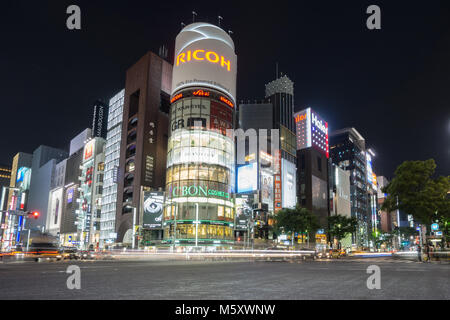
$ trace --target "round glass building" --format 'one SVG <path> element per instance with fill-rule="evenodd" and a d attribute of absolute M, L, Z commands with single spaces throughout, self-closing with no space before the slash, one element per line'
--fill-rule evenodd
<path fill-rule="evenodd" d="M 168 147 L 166 186 L 166 200 L 164 212 L 164 238 L 167 242 L 182 245 L 219 245 L 233 242 L 235 161 L 233 139 L 236 72 L 236 59 L 233 42 L 227 33 L 217 26 L 204 23 L 194 23 L 184 28 L 177 37 L 173 76 Z"/>

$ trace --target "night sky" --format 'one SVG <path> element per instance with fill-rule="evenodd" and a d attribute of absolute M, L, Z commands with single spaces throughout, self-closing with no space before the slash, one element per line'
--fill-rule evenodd
<path fill-rule="evenodd" d="M 0 130 L 0 163 L 11 163 L 14 154 L 21 151 L 30 153 L 41 144 L 68 149 L 69 140 L 92 123 L 92 103 L 99 98 L 107 100 L 124 87 L 126 69 L 149 50 L 157 53 L 160 45 L 165 44 L 173 55 L 175 37 L 180 30 L 180 24 L 192 22 L 192 9 L 198 13 L 198 20 L 216 22 L 219 14 L 224 18 L 223 25 L 226 30 L 232 30 L 238 57 L 238 100 L 264 99 L 264 85 L 275 78 L 275 64 L 295 82 L 295 110 L 311 107 L 329 122 L 330 130 L 353 126 L 365 137 L 367 145 L 375 150 L 374 168 L 377 174 L 392 177 L 395 167 L 405 160 L 421 160 L 435 158 L 439 174 L 450 175 L 450 1 L 368 1 L 362 0 L 332 1 L 250 2 L 208 1 L 204 3 L 189 1 L 177 3 L 173 1 L 2 1 L 0 29 L 1 40 L 0 61 L 1 123 Z M 66 8 L 72 4 L 80 5 L 82 14 L 82 31 L 71 31 L 66 28 Z M 380 5 L 382 13 L 382 30 L 371 31 L 366 28 L 366 9 L 371 4 Z"/>

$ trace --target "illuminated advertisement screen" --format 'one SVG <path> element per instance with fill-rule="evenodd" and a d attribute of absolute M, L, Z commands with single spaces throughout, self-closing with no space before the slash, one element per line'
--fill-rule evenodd
<path fill-rule="evenodd" d="M 94 154 L 95 140 L 92 140 L 86 144 L 84 150 L 84 161 L 86 161 L 92 158 L 93 154 Z"/>
<path fill-rule="evenodd" d="M 143 227 L 150 229 L 161 229 L 162 227 L 163 212 L 164 196 L 164 192 L 144 192 L 143 219 Z"/>
<path fill-rule="evenodd" d="M 73 202 L 74 188 L 75 187 L 72 187 L 68 189 L 67 192 L 67 202 L 68 204 Z"/>
<path fill-rule="evenodd" d="M 22 167 L 18 169 L 17 173 L 17 177 L 16 182 L 22 182 L 24 180 L 25 172 L 29 169 L 25 167 Z"/>
<path fill-rule="evenodd" d="M 50 208 L 49 212 L 50 216 L 48 221 L 49 223 L 49 228 L 53 229 L 59 227 L 61 218 L 62 203 L 63 193 L 63 188 L 59 188 L 50 192 Z"/>
<path fill-rule="evenodd" d="M 296 203 L 296 165 L 284 159 L 282 159 L 282 208 L 291 208 L 295 207 Z"/>
<path fill-rule="evenodd" d="M 257 164 L 256 162 L 251 164 L 241 166 L 237 168 L 237 192 L 240 193 L 251 192 L 257 190 Z"/>
<path fill-rule="evenodd" d="M 209 23 L 194 23 L 187 26 L 180 32 L 176 38 L 174 61 L 172 84 L 172 94 L 181 89 L 192 87 L 208 87 L 223 91 L 235 99 L 236 93 L 237 57 L 234 51 L 234 44 L 232 38 L 222 29 Z"/>

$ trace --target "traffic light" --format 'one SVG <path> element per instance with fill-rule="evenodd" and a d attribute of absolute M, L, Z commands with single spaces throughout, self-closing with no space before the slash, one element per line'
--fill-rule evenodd
<path fill-rule="evenodd" d="M 28 212 L 28 217 L 31 218 L 38 219 L 40 215 L 41 214 L 37 211 L 31 211 L 33 212 Z"/>

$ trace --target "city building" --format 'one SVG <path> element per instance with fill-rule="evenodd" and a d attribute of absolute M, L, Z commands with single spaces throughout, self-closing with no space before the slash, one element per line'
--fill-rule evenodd
<path fill-rule="evenodd" d="M 66 171 L 67 159 L 65 159 L 60 162 L 56 164 L 53 174 L 52 174 L 48 205 L 48 211 L 46 224 L 46 228 L 47 232 L 54 236 L 59 236 L 60 231 L 60 227 L 62 216 L 63 192 L 64 192 L 65 178 Z"/>
<path fill-rule="evenodd" d="M 367 184 L 367 189 L 368 205 L 370 209 L 370 228 L 372 236 L 375 237 L 378 235 L 381 229 L 381 219 L 378 207 L 378 202 L 377 195 L 378 197 L 377 177 L 374 171 L 373 167 L 372 160 L 375 155 L 374 151 L 370 147 L 366 153 L 366 162 Z M 373 241 L 371 245 L 373 247 Z"/>
<path fill-rule="evenodd" d="M 269 224 L 274 211 L 274 177 L 275 173 L 272 153 L 280 149 L 279 132 L 272 129 L 280 129 L 274 121 L 274 105 L 268 101 L 259 103 L 240 103 L 238 110 L 238 127 L 243 130 L 240 135 L 236 135 L 236 194 L 236 212 L 235 235 L 236 239 L 246 241 L 248 231 L 252 231 L 249 225 L 254 223 L 254 238 L 266 238 L 271 237 L 269 233 Z"/>
<path fill-rule="evenodd" d="M 119 168 L 117 184 L 117 197 L 116 220 L 115 226 L 118 243 L 132 244 L 134 237 L 134 225 L 141 225 L 143 212 L 142 207 L 143 199 L 142 192 L 147 191 L 161 191 L 165 188 L 169 121 L 170 96 L 171 90 L 172 64 L 152 52 L 149 52 L 127 71 L 124 98 L 122 130 L 120 150 Z"/>
<path fill-rule="evenodd" d="M 235 162 L 233 137 L 236 90 L 237 58 L 233 41 L 227 32 L 215 25 L 200 22 L 191 24 L 182 29 L 176 38 L 175 53 L 172 82 L 169 136 L 167 158 L 166 199 L 164 210 L 164 241 L 171 244 L 190 245 L 227 245 L 233 243 L 235 176 Z"/>
<path fill-rule="evenodd" d="M 109 103 L 109 110 L 107 122 L 107 132 L 105 150 L 105 172 L 104 176 L 100 228 L 100 247 L 114 243 L 116 239 L 116 233 L 115 226 L 117 205 L 117 187 L 122 131 L 123 110 L 125 89 L 123 89 L 112 98 Z"/>
<path fill-rule="evenodd" d="M 274 210 L 275 213 L 282 208 L 289 208 L 293 207 L 297 204 L 296 193 L 296 177 L 297 173 L 296 164 L 297 160 L 296 149 L 296 129 L 293 115 L 294 113 L 294 84 L 286 75 L 276 79 L 270 83 L 266 84 L 265 97 L 273 106 L 273 129 L 279 129 L 280 148 L 279 151 L 272 151 L 275 171 L 274 176 L 274 195 L 275 199 Z"/>
<path fill-rule="evenodd" d="M 332 163 L 345 170 L 350 172 L 350 187 L 352 211 L 352 216 L 357 218 L 359 224 L 352 243 L 359 247 L 369 247 L 369 233 L 371 222 L 371 210 L 368 197 L 367 188 L 366 153 L 365 140 L 355 128 L 345 128 L 331 133 L 330 138 L 330 154 Z"/>
<path fill-rule="evenodd" d="M 330 215 L 339 215 L 344 216 L 349 218 L 351 217 L 350 182 L 350 172 L 343 169 L 334 164 L 331 164 L 330 176 L 329 180 L 330 190 Z"/>
<path fill-rule="evenodd" d="M 101 100 L 96 100 L 93 107 L 94 111 L 93 115 L 92 134 L 93 137 L 100 137 L 106 139 L 107 135 L 107 131 L 108 117 L 109 112 L 108 111 L 109 107 L 106 103 Z"/>
<path fill-rule="evenodd" d="M 34 211 L 38 211 L 40 214 L 38 219 L 28 219 L 29 225 L 26 227 L 44 232 L 46 232 L 46 228 L 48 209 L 49 195 L 51 188 L 52 177 L 57 163 L 65 159 L 68 155 L 66 151 L 52 147 L 41 145 L 33 153 L 30 188 L 28 205 L 28 209 Z"/>
<path fill-rule="evenodd" d="M 328 123 L 315 112 L 310 107 L 294 114 L 296 126 L 297 166 L 297 193 L 299 204 L 308 209 L 317 216 L 322 229 L 327 227 L 327 219 L 330 211 L 329 190 L 329 186 L 328 182 L 329 176 L 329 144 Z"/>
<path fill-rule="evenodd" d="M 334 164 L 330 164 L 329 169 L 329 183 L 330 191 L 329 189 L 330 201 L 330 216 L 338 215 L 343 216 L 349 218 L 351 217 L 351 206 L 350 183 L 350 172 L 343 169 Z M 341 247 L 346 249 L 352 247 L 352 235 L 349 234 L 344 238 L 340 240 Z M 321 235 L 316 235 L 316 237 L 324 237 Z"/>
<path fill-rule="evenodd" d="M 32 155 L 26 153 L 20 152 L 15 155 L 12 162 L 9 186 L 2 186 L 2 190 L 0 212 L 0 251 L 7 251 L 12 249 L 21 239 L 21 230 L 25 227 L 27 219 L 9 211 L 20 211 L 24 212 L 28 210 L 28 203 L 31 177 Z"/>
<path fill-rule="evenodd" d="M 80 184 L 79 189 L 79 207 L 77 212 L 77 228 L 78 238 L 80 242 L 79 247 L 83 249 L 98 248 L 100 240 L 100 225 L 102 200 L 105 160 L 104 151 L 105 143 L 105 139 L 98 137 L 88 139 L 85 144 L 80 168 L 81 170 L 79 178 Z"/>
<path fill-rule="evenodd" d="M 92 129 L 87 128 L 71 140 L 69 156 L 66 161 L 63 191 L 61 209 L 60 234 L 60 244 L 64 246 L 79 246 L 80 244 L 79 236 L 77 228 L 80 196 L 80 184 L 81 166 L 83 159 L 85 142 L 92 137 Z"/>
<path fill-rule="evenodd" d="M 4 186 L 9 186 L 11 177 L 11 166 L 9 165 L 0 165 L 0 189 Z"/>
<path fill-rule="evenodd" d="M 270 230 L 273 220 L 273 214 L 282 208 L 290 208 L 296 206 L 296 172 L 295 129 L 293 117 L 293 105 L 294 83 L 286 76 L 282 76 L 267 84 L 265 90 L 265 98 L 262 102 L 248 103 L 240 103 L 238 110 L 238 127 L 244 131 L 236 135 L 237 152 L 236 157 L 237 171 L 236 222 L 236 238 L 245 238 L 248 231 L 248 224 L 254 224 L 254 238 L 273 239 Z M 253 208 L 252 213 L 245 208 Z"/>

